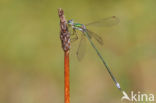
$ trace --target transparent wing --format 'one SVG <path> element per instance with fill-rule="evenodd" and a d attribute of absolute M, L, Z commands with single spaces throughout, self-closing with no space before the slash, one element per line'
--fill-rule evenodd
<path fill-rule="evenodd" d="M 101 45 L 103 45 L 103 39 L 97 34 L 87 29 L 88 34 L 91 39 L 92 37 Z"/>
<path fill-rule="evenodd" d="M 78 40 L 78 35 L 75 29 L 73 29 L 73 32 L 72 32 L 70 37 L 71 43 L 76 42 L 74 41 Z"/>
<path fill-rule="evenodd" d="M 85 54 L 85 49 L 86 41 L 84 36 L 82 36 L 79 44 L 78 47 L 76 54 L 77 56 L 77 58 L 80 62 L 82 60 Z"/>
<path fill-rule="evenodd" d="M 86 24 L 86 26 L 112 26 L 118 24 L 120 22 L 119 18 L 115 17 L 117 16 L 113 16 L 111 17 L 105 18 L 97 21 Z"/>

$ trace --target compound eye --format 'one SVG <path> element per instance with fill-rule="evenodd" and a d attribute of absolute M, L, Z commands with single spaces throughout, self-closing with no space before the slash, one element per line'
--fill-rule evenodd
<path fill-rule="evenodd" d="M 71 20 L 68 20 L 68 23 L 71 23 Z"/>

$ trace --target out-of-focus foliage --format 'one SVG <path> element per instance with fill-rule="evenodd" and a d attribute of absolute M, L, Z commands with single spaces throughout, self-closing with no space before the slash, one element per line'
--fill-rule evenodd
<path fill-rule="evenodd" d="M 107 62 L 110 66 L 112 71 L 121 84 L 121 87 L 128 93 L 133 90 L 137 92 L 140 91 L 144 93 L 156 93 L 156 84 L 155 80 L 156 76 L 156 19 L 155 7 L 156 1 L 154 0 L 139 0 L 135 1 L 121 0 L 70 0 L 1 0 L 0 3 L 0 103 L 63 103 L 64 84 L 63 54 L 61 47 L 59 36 L 59 20 L 57 12 L 57 8 L 64 8 L 66 19 L 74 19 L 75 22 L 86 23 L 115 15 L 120 19 L 120 23 L 114 27 L 108 28 L 89 28 L 101 35 L 104 41 L 104 47 L 97 46 Z M 76 58 L 75 53 L 79 42 L 72 43 L 70 60 L 71 66 L 70 70 L 71 80 L 71 103 L 121 103 L 120 99 L 122 95 L 115 87 L 107 72 L 89 43 L 87 41 L 88 47 L 87 45 L 84 58 L 80 63 Z"/>

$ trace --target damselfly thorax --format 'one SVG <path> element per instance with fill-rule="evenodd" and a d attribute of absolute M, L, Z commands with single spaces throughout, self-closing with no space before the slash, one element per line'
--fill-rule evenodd
<path fill-rule="evenodd" d="M 78 23 L 74 23 L 74 21 L 73 20 L 69 20 L 68 23 L 68 25 L 72 27 L 73 29 L 82 31 L 82 33 L 85 29 L 86 31 L 86 26 L 83 24 Z"/>
<path fill-rule="evenodd" d="M 84 32 L 86 30 L 86 26 L 84 24 L 74 23 L 72 26 L 73 29 L 78 30 L 82 32 Z"/>

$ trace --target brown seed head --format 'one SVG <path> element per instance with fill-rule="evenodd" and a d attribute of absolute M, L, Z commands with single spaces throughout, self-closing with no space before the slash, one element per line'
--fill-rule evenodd
<path fill-rule="evenodd" d="M 63 10 L 60 8 L 59 10 L 58 8 L 58 13 L 60 20 L 60 38 L 62 43 L 62 47 L 64 51 L 69 51 L 70 47 L 70 34 L 68 30 L 67 24 L 64 14 Z"/>

